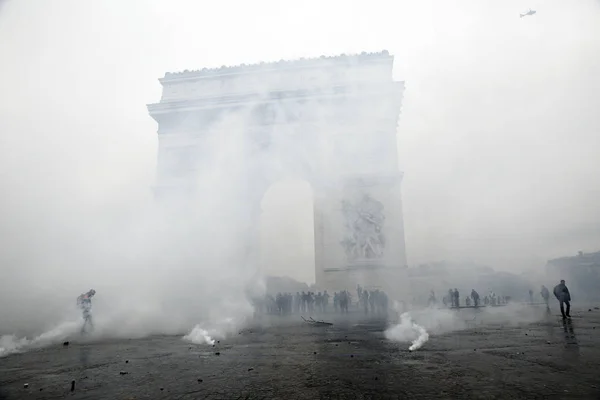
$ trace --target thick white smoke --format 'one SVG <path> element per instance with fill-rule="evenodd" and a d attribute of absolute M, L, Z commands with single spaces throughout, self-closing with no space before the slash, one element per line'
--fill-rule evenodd
<path fill-rule="evenodd" d="M 205 344 L 214 345 L 215 341 L 209 334 L 206 330 L 202 329 L 199 325 L 196 325 L 189 334 L 185 335 L 183 339 L 191 342 L 197 344 Z"/>
<path fill-rule="evenodd" d="M 400 317 L 400 323 L 386 330 L 384 334 L 387 339 L 400 342 L 410 341 L 411 343 L 408 349 L 412 351 L 416 350 L 423 346 L 429 339 L 429 335 L 425 328 L 413 321 L 409 313 L 403 313 Z"/>
<path fill-rule="evenodd" d="M 394 303 L 394 308 L 400 315 L 399 322 L 391 326 L 384 332 L 384 336 L 389 340 L 403 343 L 410 342 L 409 351 L 420 349 L 432 336 L 488 325 L 524 325 L 544 319 L 546 315 L 545 309 L 538 308 L 525 304 L 511 304 L 500 307 L 484 307 L 477 309 L 463 309 L 459 310 L 431 308 L 424 308 L 401 312 L 398 303 Z"/>
<path fill-rule="evenodd" d="M 0 357 L 36 348 L 44 347 L 64 340 L 77 333 L 80 328 L 79 322 L 74 321 L 61 323 L 54 328 L 31 339 L 24 337 L 19 338 L 14 335 L 4 335 L 0 336 Z"/>

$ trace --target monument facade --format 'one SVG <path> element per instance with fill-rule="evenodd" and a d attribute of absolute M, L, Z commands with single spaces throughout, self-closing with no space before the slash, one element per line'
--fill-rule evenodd
<path fill-rule="evenodd" d="M 404 290 L 406 283 L 406 260 L 401 195 L 402 175 L 398 168 L 397 127 L 405 84 L 392 79 L 394 57 L 386 51 L 377 53 L 368 53 L 245 65 L 169 73 L 159 80 L 163 88 L 161 102 L 148 105 L 149 114 L 158 122 L 159 143 L 156 196 L 194 196 L 201 192 L 196 179 L 198 174 L 215 167 L 215 154 L 230 156 L 231 193 L 244 205 L 235 209 L 246 224 L 248 248 L 255 248 L 258 235 L 252 227 L 257 225 L 262 197 L 271 184 L 285 177 L 301 178 L 311 184 L 314 196 L 315 250 L 316 285 L 323 290 L 354 290 L 357 284 L 367 288 L 381 288 L 392 293 Z"/>

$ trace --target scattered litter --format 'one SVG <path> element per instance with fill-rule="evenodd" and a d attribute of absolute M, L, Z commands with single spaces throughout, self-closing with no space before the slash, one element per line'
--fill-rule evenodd
<path fill-rule="evenodd" d="M 64 343 L 63 341 L 63 346 L 69 346 L 70 342 L 69 344 L 69 341 L 65 341 Z"/>
<path fill-rule="evenodd" d="M 29 384 L 27 383 L 26 384 L 25 382 L 24 387 L 26 390 L 29 386 Z"/>
<path fill-rule="evenodd" d="M 378 377 L 375 377 L 375 380 L 378 380 Z"/>
<path fill-rule="evenodd" d="M 255 369 L 253 368 L 248 368 L 248 371 L 252 371 Z"/>
<path fill-rule="evenodd" d="M 318 353 L 315 351 L 314 354 L 315 355 Z"/>
<path fill-rule="evenodd" d="M 126 360 L 125 363 L 129 363 L 129 360 Z"/>
<path fill-rule="evenodd" d="M 39 391 L 43 391 L 43 388 L 40 388 Z"/>
<path fill-rule="evenodd" d="M 129 373 L 125 371 L 120 371 L 120 375 L 125 375 Z"/>
<path fill-rule="evenodd" d="M 350 355 L 351 358 L 355 357 L 353 356 L 355 355 Z"/>
<path fill-rule="evenodd" d="M 163 391 L 165 389 L 161 387 L 160 390 Z"/>
<path fill-rule="evenodd" d="M 587 310 L 590 312 L 593 310 L 591 309 Z"/>
<path fill-rule="evenodd" d="M 198 379 L 197 381 L 200 383 L 204 382 L 203 381 L 203 379 Z"/>
<path fill-rule="evenodd" d="M 218 341 L 217 339 L 217 343 L 220 343 L 219 339 Z"/>
<path fill-rule="evenodd" d="M 474 351 L 477 351 L 477 349 L 474 349 Z"/>
<path fill-rule="evenodd" d="M 551 344 L 551 342 L 549 341 L 547 341 L 547 344 Z"/>
<path fill-rule="evenodd" d="M 221 353 L 220 352 L 216 352 L 215 355 L 219 356 Z"/>
<path fill-rule="evenodd" d="M 71 383 L 71 391 L 72 393 L 75 389 L 75 380 L 72 380 Z"/>

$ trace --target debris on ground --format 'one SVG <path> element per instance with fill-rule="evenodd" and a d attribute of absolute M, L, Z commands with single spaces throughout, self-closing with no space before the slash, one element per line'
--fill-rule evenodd
<path fill-rule="evenodd" d="M 71 391 L 72 393 L 75 389 L 75 380 L 72 380 L 71 383 Z"/>
<path fill-rule="evenodd" d="M 334 324 L 332 323 L 326 322 L 322 320 L 320 321 L 315 320 L 311 317 L 310 316 L 308 320 L 301 316 L 304 322 L 308 323 L 314 326 L 331 326 Z"/>
<path fill-rule="evenodd" d="M 203 379 L 198 379 L 197 381 L 200 383 L 204 382 L 203 381 Z"/>
<path fill-rule="evenodd" d="M 63 341 L 63 346 L 69 346 L 70 342 L 69 344 L 69 341 L 65 341 L 64 343 Z"/>
<path fill-rule="evenodd" d="M 253 368 L 248 368 L 248 371 L 252 371 L 255 369 Z"/>
<path fill-rule="evenodd" d="M 25 382 L 24 387 L 26 390 L 29 386 L 29 384 L 27 383 L 26 384 Z"/>
<path fill-rule="evenodd" d="M 219 356 L 221 353 L 220 352 L 216 352 L 215 355 Z"/>
<path fill-rule="evenodd" d="M 129 360 L 126 360 L 125 363 L 129 363 Z"/>
<path fill-rule="evenodd" d="M 120 375 L 125 375 L 129 373 L 125 371 L 120 371 Z"/>

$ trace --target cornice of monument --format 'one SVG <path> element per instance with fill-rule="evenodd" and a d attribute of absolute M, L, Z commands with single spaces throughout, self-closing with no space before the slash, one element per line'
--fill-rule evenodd
<path fill-rule="evenodd" d="M 325 67 L 365 64 L 380 61 L 393 61 L 393 56 L 386 50 L 370 53 L 364 52 L 358 54 L 327 56 L 322 55 L 314 58 L 302 58 L 294 60 L 282 60 L 271 62 L 263 62 L 252 64 L 243 64 L 231 66 L 223 66 L 215 68 L 203 68 L 199 70 L 186 70 L 178 72 L 167 72 L 164 77 L 158 80 L 162 83 L 166 83 L 174 81 L 197 79 L 213 78 L 230 75 L 236 75 L 249 74 L 259 72 L 264 72 L 285 71 L 297 69 L 322 68 Z"/>
<path fill-rule="evenodd" d="M 289 101 L 292 102 L 302 99 L 333 98 L 346 98 L 349 96 L 363 97 L 394 93 L 399 93 L 400 97 L 403 95 L 404 85 L 404 81 L 395 81 L 372 85 L 362 88 L 358 88 L 355 86 L 337 86 L 316 91 L 300 89 L 290 90 L 275 90 L 264 93 L 251 93 L 233 94 L 217 96 L 200 96 L 193 98 L 185 98 L 163 101 L 147 105 L 148 111 L 153 115 L 188 109 L 212 109 L 236 106 L 246 104 L 263 104 L 283 102 Z"/>

